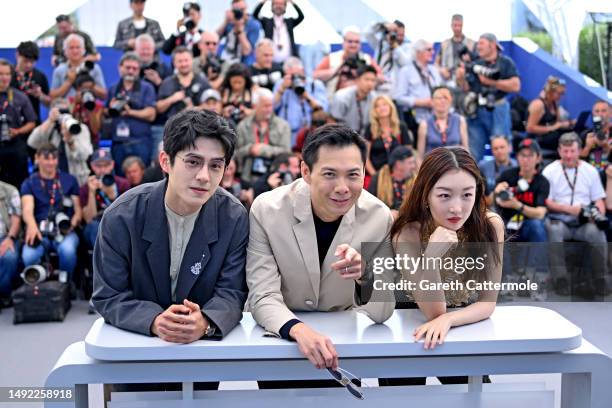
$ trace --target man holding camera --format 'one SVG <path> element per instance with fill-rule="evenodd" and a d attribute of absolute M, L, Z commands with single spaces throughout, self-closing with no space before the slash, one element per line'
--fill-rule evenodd
<path fill-rule="evenodd" d="M 93 62 L 101 60 L 101 56 L 97 51 L 90 36 L 86 33 L 77 29 L 76 29 L 69 16 L 64 14 L 56 16 L 56 25 L 57 33 L 54 40 L 53 53 L 51 63 L 54 67 L 66 61 L 64 43 L 67 37 L 71 34 L 76 34 L 83 38 L 85 51 L 85 59 Z"/>
<path fill-rule="evenodd" d="M 584 146 L 581 151 L 580 156 L 597 169 L 602 175 L 610 162 L 610 154 L 611 150 L 610 143 L 612 135 L 612 126 L 611 122 L 612 116 L 612 110 L 609 103 L 600 99 L 593 105 L 592 114 L 593 127 L 582 132 L 582 138 L 584 142 Z"/>
<path fill-rule="evenodd" d="M 248 14 L 246 1 L 242 0 L 231 0 L 231 9 L 226 11 L 224 20 L 220 27 L 217 29 L 217 33 L 221 39 L 224 39 L 225 46 L 220 57 L 228 61 L 239 62 L 249 65 L 253 63 L 255 46 L 259 39 L 261 28 L 261 24 L 259 21 Z"/>
<path fill-rule="evenodd" d="M 206 77 L 214 89 L 219 89 L 224 78 L 224 74 L 230 65 L 223 59 L 218 57 L 219 37 L 216 32 L 203 31 L 199 44 L 200 53 L 199 57 L 193 59 L 194 73 L 198 75 L 201 74 Z"/>
<path fill-rule="evenodd" d="M 293 153 L 282 153 L 277 155 L 271 164 L 268 172 L 257 180 L 253 185 L 253 194 L 255 198 L 261 194 L 279 187 L 285 185 L 291 184 L 292 182 L 300 177 L 300 159 Z"/>
<path fill-rule="evenodd" d="M 154 120 L 156 115 L 155 104 L 156 99 L 154 87 L 147 82 L 140 79 L 139 75 L 141 67 L 139 58 L 134 52 L 128 52 L 122 56 L 119 66 L 119 70 L 121 77 L 119 83 L 111 87 L 107 104 L 107 113 L 112 119 L 112 136 L 113 140 L 112 153 L 115 160 L 117 173 L 122 175 L 121 165 L 125 157 L 135 155 L 141 158 L 145 164 L 149 164 L 152 148 L 151 124 Z"/>
<path fill-rule="evenodd" d="M 114 172 L 115 163 L 109 151 L 105 149 L 98 149 L 92 155 L 90 163 L 94 174 L 88 177 L 86 183 L 82 184 L 79 191 L 80 201 L 83 208 L 83 219 L 86 225 L 83 231 L 84 237 L 89 248 L 93 248 L 102 216 L 104 210 L 114 202 L 118 196 L 130 189 L 130 183 L 124 178 L 116 175 Z"/>
<path fill-rule="evenodd" d="M 59 269 L 67 272 L 69 283 L 77 261 L 77 248 L 79 241 L 78 235 L 73 230 L 81 223 L 82 213 L 79 197 L 79 187 L 75 177 L 58 169 L 58 150 L 53 144 L 46 144 L 39 147 L 36 152 L 35 159 L 38 166 L 38 171 L 34 173 L 22 184 L 21 188 L 23 219 L 26 225 L 25 244 L 22 254 L 24 266 L 39 264 L 46 251 L 55 250 L 59 257 Z"/>
<path fill-rule="evenodd" d="M 357 77 L 357 70 L 362 66 L 367 65 L 371 65 L 375 67 L 377 75 L 380 75 L 381 70 L 368 54 L 361 52 L 361 37 L 359 28 L 355 26 L 348 26 L 343 31 L 343 41 L 342 50 L 335 51 L 324 57 L 313 72 L 313 78 L 323 81 L 326 85 L 329 99 L 331 99 L 336 91 L 347 87 L 353 85 Z"/>
<path fill-rule="evenodd" d="M 511 142 L 512 137 L 511 126 L 510 105 L 506 99 L 507 94 L 519 92 L 521 87 L 520 80 L 514 62 L 508 57 L 501 54 L 502 48 L 494 34 L 486 33 L 480 36 L 477 46 L 479 57 L 476 61 L 461 64 L 456 70 L 456 77 L 457 83 L 465 92 L 472 91 L 477 95 L 477 107 L 473 117 L 468 117 L 469 138 L 470 150 L 476 161 L 480 161 L 484 154 L 484 149 L 491 135 L 506 135 Z"/>
<path fill-rule="evenodd" d="M 17 246 L 21 223 L 21 203 L 18 190 L 12 185 L 0 181 L 0 308 L 7 306 L 10 302 L 11 296 L 11 282 L 17 273 L 18 261 L 18 253 L 19 247 Z"/>
<path fill-rule="evenodd" d="M 69 106 L 67 101 L 62 98 L 57 98 L 52 102 L 48 117 L 41 125 L 34 129 L 28 138 L 27 142 L 30 147 L 35 150 L 44 145 L 50 143 L 58 148 L 58 155 L 59 169 L 65 173 L 69 173 L 75 177 L 80 185 L 86 182 L 89 172 L 87 161 L 93 150 L 91 142 L 90 133 L 88 127 L 83 124 L 78 122 L 69 112 Z"/>
<path fill-rule="evenodd" d="M 49 86 L 48 81 L 44 73 L 36 68 L 35 65 L 39 58 L 39 49 L 35 42 L 29 41 L 19 43 L 16 52 L 16 63 L 11 82 L 12 87 L 18 89 L 28 95 L 33 108 L 38 117 L 37 124 L 40 124 L 40 105 L 41 101 L 47 107 L 52 99 L 48 96 L 49 90 Z"/>
<path fill-rule="evenodd" d="M 168 118 L 185 109 L 200 106 L 203 92 L 211 87 L 204 76 L 195 74 L 193 70 L 193 58 L 191 53 L 186 47 L 177 47 L 173 52 L 172 60 L 175 68 L 176 74 L 166 78 L 160 87 L 156 107 L 158 114 L 165 114 Z"/>
<path fill-rule="evenodd" d="M 559 140 L 558 154 L 560 158 L 547 166 L 543 171 L 543 175 L 547 178 L 550 184 L 550 193 L 546 202 L 549 212 L 549 218 L 545 221 L 550 243 L 560 243 L 570 239 L 594 244 L 591 251 L 592 256 L 593 286 L 596 291 L 606 290 L 605 278 L 607 274 L 607 247 L 605 231 L 608 227 L 605 217 L 605 209 L 604 200 L 606 196 L 600 177 L 596 169 L 590 164 L 580 160 L 579 155 L 581 141 L 576 133 L 572 132 L 563 134 Z M 551 252 L 551 270 L 557 290 L 560 294 L 567 294 L 569 290 L 569 284 L 562 245 L 552 245 Z"/>
<path fill-rule="evenodd" d="M 252 80 L 255 85 L 272 90 L 277 82 L 282 78 L 283 74 L 281 65 L 273 62 L 274 48 L 274 44 L 270 39 L 262 38 L 257 43 L 255 49 L 256 61 L 249 67 Z"/>
<path fill-rule="evenodd" d="M 185 47 L 190 50 L 193 56 L 198 56 L 200 51 L 197 45 L 201 35 L 202 30 L 198 28 L 201 20 L 201 12 L 199 4 L 195 2 L 188 2 L 184 4 L 182 11 L 183 13 L 183 17 L 177 21 L 177 31 L 170 36 L 164 43 L 162 49 L 163 52 L 168 55 L 173 54 L 174 49 L 180 46 Z"/>
<path fill-rule="evenodd" d="M 404 42 L 405 30 L 405 26 L 399 19 L 392 22 L 385 22 L 373 24 L 366 32 L 366 39 L 375 52 L 375 61 L 381 68 L 385 81 L 379 91 L 390 96 L 396 84 L 399 70 L 410 62 L 411 58 L 409 44 Z"/>
<path fill-rule="evenodd" d="M 80 35 L 73 33 L 67 36 L 63 43 L 63 51 L 67 61 L 58 65 L 54 70 L 52 76 L 51 90 L 49 94 L 50 98 L 73 96 L 75 95 L 74 82 L 79 74 L 87 73 L 94 79 L 95 85 L 92 91 L 98 99 L 105 99 L 107 95 L 106 87 L 102 71 L 99 65 L 87 59 L 85 55 L 85 41 Z"/>
<path fill-rule="evenodd" d="M 304 15 L 301 9 L 291 0 L 270 0 L 273 18 L 259 16 L 263 7 L 267 0 L 262 0 L 256 7 L 253 12 L 253 17 L 257 19 L 261 24 L 263 28 L 265 37 L 273 41 L 274 45 L 274 55 L 273 60 L 277 63 L 283 63 L 289 56 L 298 56 L 298 48 L 295 43 L 294 34 L 294 28 L 300 24 L 304 19 Z M 284 17 L 287 7 L 287 3 L 291 3 L 297 14 L 297 18 L 288 18 Z"/>
<path fill-rule="evenodd" d="M 452 37 L 443 41 L 440 46 L 440 50 L 436 58 L 436 63 L 444 80 L 450 81 L 449 85 L 455 86 L 455 69 L 461 64 L 461 54 L 462 50 L 466 50 L 471 53 L 475 48 L 476 43 L 463 34 L 463 16 L 460 14 L 454 14 L 451 19 L 451 28 L 453 33 Z"/>
<path fill-rule="evenodd" d="M 236 160 L 241 172 L 241 181 L 252 183 L 268 172 L 272 161 L 279 153 L 288 153 L 292 150 L 290 145 L 291 133 L 288 123 L 274 114 L 272 92 L 264 88 L 259 88 L 253 95 L 254 113 L 246 117 L 239 124 L 237 128 Z"/>
<path fill-rule="evenodd" d="M 328 101 L 325 86 L 321 81 L 305 77 L 304 67 L 300 59 L 296 57 L 289 57 L 283 65 L 284 76 L 282 81 L 277 82 L 274 88 L 274 108 L 278 116 L 286 120 L 290 125 L 292 134 L 291 141 L 291 146 L 294 146 L 296 142 L 296 136 L 299 130 L 305 127 L 309 127 L 311 123 L 312 112 L 317 109 L 328 110 Z"/>
<path fill-rule="evenodd" d="M 359 68 L 355 85 L 339 90 L 334 96 L 330 106 L 330 113 L 338 122 L 346 125 L 360 134 L 364 132 L 366 127 L 369 122 L 371 105 L 376 95 L 374 90 L 376 85 L 376 69 L 372 66 L 367 65 Z"/>
<path fill-rule="evenodd" d="M 160 49 L 163 45 L 165 39 L 160 27 L 159 23 L 155 20 L 147 18 L 143 15 L 145 4 L 145 0 L 130 0 L 130 7 L 133 12 L 132 16 L 119 22 L 117 29 L 113 47 L 126 51 L 130 51 L 135 49 L 135 39 L 140 35 L 147 33 L 155 40 L 155 50 Z"/>
<path fill-rule="evenodd" d="M 69 110 L 73 117 L 87 127 L 91 136 L 91 142 L 94 147 L 98 145 L 102 131 L 102 127 L 104 114 L 104 102 L 96 98 L 94 93 L 95 81 L 88 73 L 82 73 L 77 75 L 73 85 L 75 92 L 74 96 L 68 97 Z"/>
<path fill-rule="evenodd" d="M 25 139 L 34 127 L 37 117 L 26 94 L 10 86 L 13 67 L 9 61 L 0 58 L 0 180 L 7 182 L 17 187 L 28 177 L 28 154 Z"/>

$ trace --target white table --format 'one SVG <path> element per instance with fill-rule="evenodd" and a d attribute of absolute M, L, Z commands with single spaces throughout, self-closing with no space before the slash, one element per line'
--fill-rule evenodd
<path fill-rule="evenodd" d="M 612 398 L 612 388 L 609 383 L 612 372 L 612 359 L 581 338 L 581 329 L 553 311 L 537 307 L 499 306 L 489 320 L 452 329 L 443 345 L 432 351 L 413 341 L 411 332 L 425 320 L 419 310 L 399 310 L 383 325 L 375 325 L 366 316 L 353 312 L 299 314 L 299 318 L 332 339 L 340 356 L 340 366 L 363 378 L 377 378 L 501 374 L 562 373 L 562 407 L 608 407 Z M 176 406 L 202 406 L 201 398 L 213 402 L 223 397 L 223 406 L 240 406 L 257 398 L 267 406 L 287 406 L 287 398 L 291 398 L 291 407 L 311 405 L 321 399 L 339 406 L 356 403 L 344 389 L 312 390 L 265 390 L 221 392 L 193 392 L 193 382 L 208 381 L 227 381 L 329 379 L 329 374 L 324 370 L 317 370 L 299 353 L 296 344 L 281 339 L 262 337 L 263 331 L 246 312 L 240 325 L 221 341 L 200 341 L 187 345 L 170 344 L 157 339 L 123 331 L 107 325 L 100 319 L 95 322 L 85 341 L 68 346 L 47 379 L 46 386 L 76 386 L 76 407 L 87 406 L 87 383 L 127 383 L 182 382 L 185 388 L 177 397 L 183 399 Z M 444 395 L 418 393 L 415 387 L 384 388 L 368 389 L 362 405 L 373 406 L 409 399 L 414 402 L 443 398 L 439 403 L 448 403 Z M 466 406 L 503 406 L 507 399 L 502 391 L 496 393 L 478 392 L 482 386 L 475 382 L 461 398 Z M 172 397 L 173 393 L 164 393 L 148 404 L 131 406 L 171 406 L 160 399 Z M 547 397 L 543 394 L 531 401 Z"/>

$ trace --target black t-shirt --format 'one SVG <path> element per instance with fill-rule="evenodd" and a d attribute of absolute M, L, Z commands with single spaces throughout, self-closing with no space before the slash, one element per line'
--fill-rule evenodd
<path fill-rule="evenodd" d="M 323 262 L 336 233 L 342 220 L 342 217 L 340 217 L 336 220 L 331 222 L 325 222 L 316 216 L 313 210 L 313 215 L 316 233 L 320 267 L 322 266 Z"/>
<path fill-rule="evenodd" d="M 364 134 L 365 139 L 371 142 L 370 153 L 370 160 L 377 171 L 385 165 L 388 161 L 388 155 L 399 145 L 412 145 L 412 138 L 404 122 L 400 122 L 400 135 L 396 135 L 391 139 L 390 143 L 385 144 L 382 138 L 378 137 L 372 141 L 371 126 L 366 126 Z"/>
<path fill-rule="evenodd" d="M 266 88 L 272 91 L 275 83 L 283 78 L 283 73 L 281 64 L 274 63 L 271 69 L 263 68 L 257 68 L 254 66 L 250 66 L 249 68 L 253 82 L 258 85 Z"/>
<path fill-rule="evenodd" d="M 508 79 L 518 76 L 518 72 L 514 63 L 510 58 L 500 54 L 494 63 L 489 63 L 482 59 L 477 59 L 473 64 L 482 65 L 491 68 L 497 68 L 500 72 L 500 79 Z M 470 86 L 470 90 L 478 93 L 482 93 L 482 86 L 477 75 L 470 71 L 466 73 L 466 79 Z M 505 97 L 508 94 L 496 88 L 495 93 L 495 99 L 498 100 Z"/>
<path fill-rule="evenodd" d="M 27 91 L 37 85 L 40 86 L 43 94 L 49 94 L 49 84 L 47 78 L 40 70 L 33 68 L 33 70 L 28 73 L 24 74 L 19 73 L 16 71 L 13 73 L 10 86 L 23 92 L 27 95 Z M 40 124 L 40 100 L 33 96 L 28 96 L 34 111 L 38 117 L 37 124 Z"/>
<path fill-rule="evenodd" d="M 201 75 L 194 75 L 190 86 L 185 89 L 181 85 L 176 75 L 174 75 L 165 79 L 160 86 L 158 94 L 158 101 L 167 98 L 176 92 L 182 89 L 185 90 L 186 96 L 190 97 L 194 106 L 200 105 L 202 102 L 200 99 L 203 92 L 211 87 L 207 79 Z M 186 107 L 185 103 L 183 101 L 179 101 L 170 106 L 170 108 L 165 112 L 167 117 L 168 118 L 181 111 Z"/>
<path fill-rule="evenodd" d="M 545 206 L 545 201 L 549 194 L 550 185 L 547 179 L 539 173 L 535 175 L 531 182 L 529 184 L 529 189 L 524 192 L 519 192 L 517 186 L 520 178 L 519 173 L 519 167 L 514 167 L 503 172 L 497 180 L 497 184 L 506 181 L 513 191 L 515 198 L 526 205 L 526 206 L 535 207 Z M 500 208 L 501 216 L 506 224 L 519 211 L 512 209 Z"/>
<path fill-rule="evenodd" d="M 604 172 L 609 163 L 612 163 L 612 150 L 607 154 L 605 154 L 602 147 L 598 146 L 590 150 L 589 156 L 586 159 L 587 162 L 595 167 L 600 173 Z M 586 128 L 580 135 L 582 142 L 583 147 L 586 142 L 587 135 L 592 132 L 594 132 L 593 128 Z M 608 131 L 608 138 L 612 141 L 612 125 Z"/>

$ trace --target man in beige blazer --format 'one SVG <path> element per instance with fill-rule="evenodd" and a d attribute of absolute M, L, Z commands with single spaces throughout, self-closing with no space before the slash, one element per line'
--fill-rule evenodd
<path fill-rule="evenodd" d="M 320 128 L 308 138 L 303 150 L 302 179 L 260 195 L 252 204 L 250 216 L 250 234 L 247 252 L 247 282 L 249 289 L 248 305 L 256 321 L 267 331 L 285 339 L 296 341 L 302 353 L 318 368 L 337 368 L 338 356 L 331 340 L 323 334 L 318 333 L 297 319 L 294 312 L 313 311 L 337 311 L 353 309 L 364 313 L 377 323 L 382 323 L 390 317 L 395 307 L 393 293 L 385 294 L 373 301 L 363 304 L 365 299 L 357 293 L 371 292 L 373 276 L 369 273 L 362 274 L 361 242 L 385 242 L 393 220 L 387 206 L 362 188 L 365 171 L 366 143 L 358 134 L 349 128 L 341 125 L 327 125 Z M 393 281 L 392 271 L 387 271 L 383 279 Z M 370 258 L 364 255 L 364 263 Z"/>

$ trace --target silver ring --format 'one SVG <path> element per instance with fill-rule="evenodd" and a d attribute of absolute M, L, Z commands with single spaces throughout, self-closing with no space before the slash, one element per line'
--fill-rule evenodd
<path fill-rule="evenodd" d="M 345 269 L 345 274 L 349 273 L 348 272 L 348 268 L 350 267 L 346 266 Z"/>

